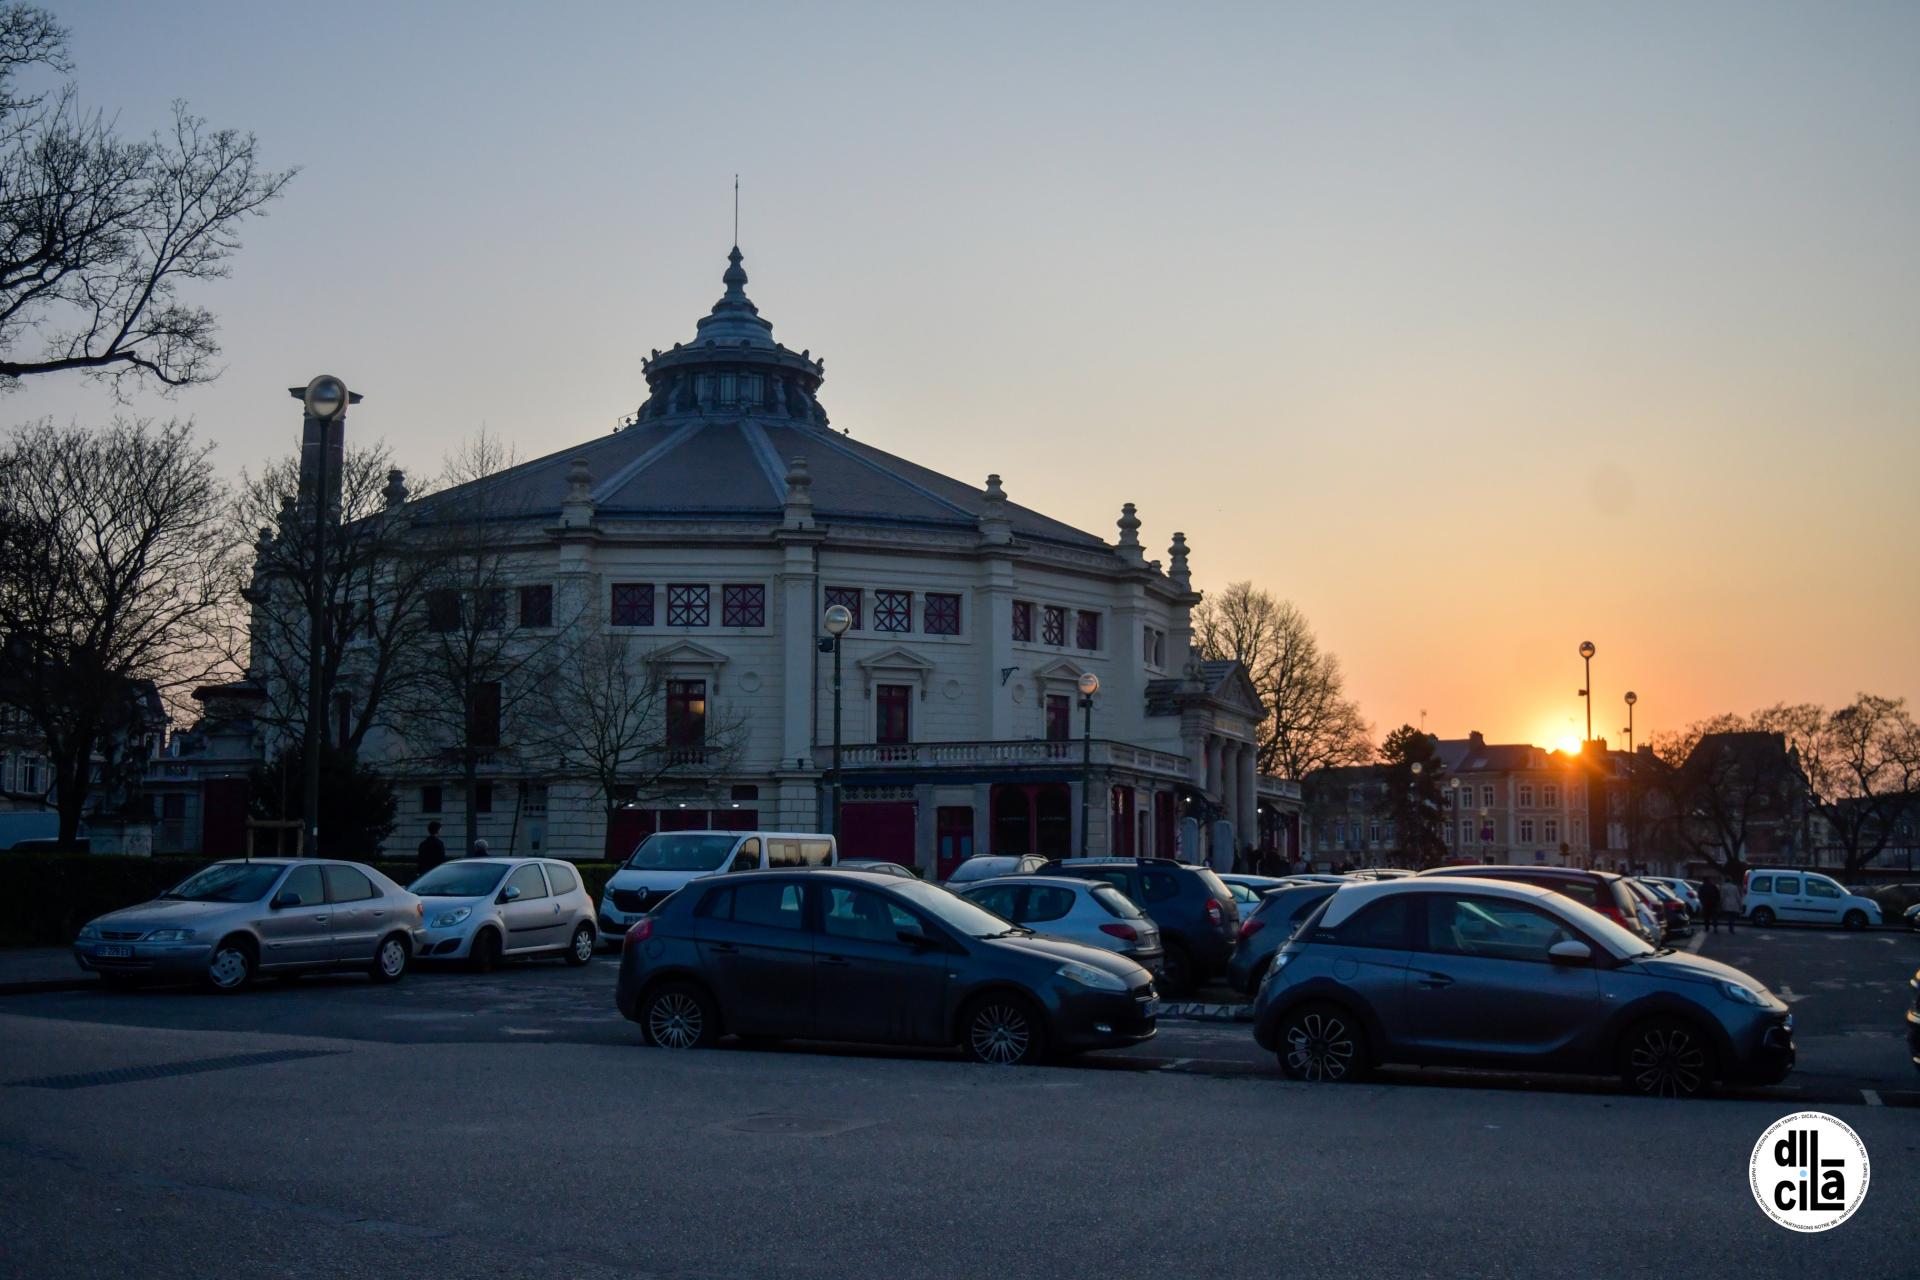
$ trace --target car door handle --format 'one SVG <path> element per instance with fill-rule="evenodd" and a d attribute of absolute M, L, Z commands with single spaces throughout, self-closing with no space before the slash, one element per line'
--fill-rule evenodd
<path fill-rule="evenodd" d="M 1453 985 L 1455 979 L 1443 974 L 1423 973 L 1417 981 L 1421 987 L 1429 989 L 1441 989 Z"/>
<path fill-rule="evenodd" d="M 329 918 L 328 914 L 320 914 L 311 917 L 312 921 L 317 924 L 324 924 L 328 922 Z"/>
<path fill-rule="evenodd" d="M 711 949 L 714 953 L 730 955 L 739 953 L 737 945 L 728 943 L 713 943 Z"/>
<path fill-rule="evenodd" d="M 823 965 L 831 967 L 847 967 L 851 964 L 847 958 L 836 955 L 824 955 L 819 957 L 819 962 Z"/>

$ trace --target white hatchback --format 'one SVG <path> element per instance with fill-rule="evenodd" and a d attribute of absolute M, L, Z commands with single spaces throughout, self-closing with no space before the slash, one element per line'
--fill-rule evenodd
<path fill-rule="evenodd" d="M 416 954 L 423 958 L 466 960 L 477 971 L 488 971 L 506 957 L 558 954 L 574 965 L 585 965 L 594 957 L 596 934 L 593 904 L 572 864 L 552 859 L 467 859 L 448 860 L 415 881 L 409 888 L 423 902 L 426 939 Z"/>
<path fill-rule="evenodd" d="M 1814 872 L 1757 870 L 1746 873 L 1745 904 L 1748 918 L 1756 925 L 1769 925 L 1776 921 L 1836 925 L 1855 930 L 1882 923 L 1881 907 L 1872 899 L 1853 894 L 1829 877 Z"/>

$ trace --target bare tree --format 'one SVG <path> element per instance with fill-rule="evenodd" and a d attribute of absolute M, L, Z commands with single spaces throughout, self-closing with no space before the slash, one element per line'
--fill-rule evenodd
<path fill-rule="evenodd" d="M 349 450 L 342 467 L 339 522 L 329 526 L 321 591 L 323 636 L 322 703 L 331 711 L 321 729 L 322 745 L 357 755 L 369 731 L 392 724 L 392 714 L 418 670 L 427 622 L 422 602 L 435 569 L 428 558 L 414 553 L 409 508 L 400 504 L 402 480 L 385 443 Z M 251 622 L 247 658 L 240 663 L 259 677 L 268 697 L 263 718 L 284 736 L 303 740 L 308 712 L 308 594 L 314 566 L 312 507 L 300 501 L 298 458 L 277 461 L 257 477 L 243 476 L 231 514 L 235 542 L 256 541 L 245 591 Z"/>
<path fill-rule="evenodd" d="M 1903 700 L 1862 693 L 1852 703 L 1829 712 L 1808 704 L 1779 706 L 1754 714 L 1755 724 L 1782 733 L 1797 750 L 1810 789 L 1809 806 L 1839 846 L 1844 872 L 1853 874 L 1868 865 L 1888 847 L 1905 818 L 1920 811 L 1920 731 Z"/>
<path fill-rule="evenodd" d="M 1298 780 L 1323 767 L 1369 761 L 1373 755 L 1369 727 L 1355 704 L 1345 696 L 1344 679 L 1337 656 L 1323 652 L 1306 618 L 1295 606 L 1243 581 L 1203 600 L 1192 613 L 1194 643 L 1206 660 L 1232 659 L 1243 663 L 1269 712 L 1259 737 L 1259 767 L 1264 772 Z"/>
<path fill-rule="evenodd" d="M 210 463 L 210 447 L 196 444 L 189 424 L 118 420 L 106 429 L 56 428 L 46 422 L 17 430 L 0 456 L 0 626 L 11 668 L 6 697 L 34 726 L 52 763 L 63 844 L 73 844 L 94 783 L 96 756 L 112 757 L 128 722 L 128 708 L 148 684 L 162 696 L 177 695 L 206 677 L 221 659 L 217 632 L 231 599 L 230 542 L 221 518 L 227 496 Z"/>
<path fill-rule="evenodd" d="M 131 375 L 174 388 L 211 380 L 218 351 L 213 314 L 179 297 L 181 284 L 225 277 L 241 224 L 282 193 L 294 171 L 271 172 L 260 167 L 253 135 L 208 127 L 177 102 L 169 129 L 132 142 L 116 135 L 111 119 L 82 107 L 71 84 L 49 94 L 26 94 L 17 83 L 19 72 L 35 66 L 66 73 L 66 32 L 46 10 L 14 3 L 0 8 L 0 385 L 11 386 L 30 375 L 76 369 L 115 383 Z"/>
<path fill-rule="evenodd" d="M 539 721 L 545 726 L 544 752 L 555 771 L 591 778 L 610 824 L 615 810 L 624 802 L 656 797 L 676 785 L 701 781 L 728 772 L 746 740 L 748 729 L 744 716 L 716 714 L 703 689 L 698 707 L 678 705 L 669 696 L 669 682 L 653 652 L 642 652 L 628 637 L 591 631 L 572 648 L 544 684 Z"/>
<path fill-rule="evenodd" d="M 1637 779 L 1652 804 L 1644 819 L 1655 839 L 1695 860 L 1714 864 L 1731 873 L 1742 867 L 1762 831 L 1784 840 L 1791 839 L 1805 799 L 1806 780 L 1780 732 L 1756 726 L 1753 720 L 1735 715 L 1722 715 L 1693 723 L 1682 731 L 1654 734 L 1650 742 L 1652 763 Z"/>

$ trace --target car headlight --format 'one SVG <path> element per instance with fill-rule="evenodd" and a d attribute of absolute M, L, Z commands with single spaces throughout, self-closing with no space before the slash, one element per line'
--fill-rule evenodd
<path fill-rule="evenodd" d="M 1284 951 L 1276 952 L 1268 971 L 1268 977 L 1276 975 L 1294 959 L 1294 953 Z"/>
<path fill-rule="evenodd" d="M 1056 972 L 1060 976 L 1093 989 L 1124 993 L 1128 989 L 1123 978 L 1086 964 L 1071 961 L 1061 965 Z"/>
<path fill-rule="evenodd" d="M 77 936 L 79 940 L 97 940 L 102 935 L 96 922 L 89 922 L 80 929 Z"/>
<path fill-rule="evenodd" d="M 467 920 L 472 912 L 472 907 L 466 906 L 440 914 L 432 922 L 431 927 L 437 928 L 451 927 Z"/>
<path fill-rule="evenodd" d="M 1756 1007 L 1769 1007 L 1769 1002 L 1764 994 L 1741 984 L 1724 980 L 1717 983 L 1722 994 L 1732 1001 Z"/>
<path fill-rule="evenodd" d="M 151 942 L 184 942 L 192 940 L 196 935 L 192 929 L 173 928 L 156 930 L 146 935 L 144 941 Z"/>

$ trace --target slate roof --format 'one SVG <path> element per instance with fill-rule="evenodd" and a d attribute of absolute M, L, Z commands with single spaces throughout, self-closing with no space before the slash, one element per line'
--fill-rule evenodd
<path fill-rule="evenodd" d="M 574 458 L 587 461 L 597 517 L 612 519 L 733 519 L 770 525 L 782 519 L 786 475 L 794 457 L 807 459 L 815 521 L 830 524 L 903 526 L 973 532 L 985 504 L 983 490 L 847 436 L 829 426 L 814 394 L 823 375 L 823 362 L 774 342 L 771 328 L 744 294 L 746 276 L 736 247 L 724 278 L 728 291 L 701 322 L 694 343 L 655 353 L 645 365 L 651 394 L 632 425 L 525 463 L 474 484 L 502 488 L 504 514 L 556 522 Z M 1001 505 L 1017 537 L 1092 550 L 1108 549 L 1104 540 L 1010 501 Z M 722 402 L 715 390 L 722 379 L 744 390 Z M 438 495 L 427 495 L 416 509 L 430 520 Z"/>

